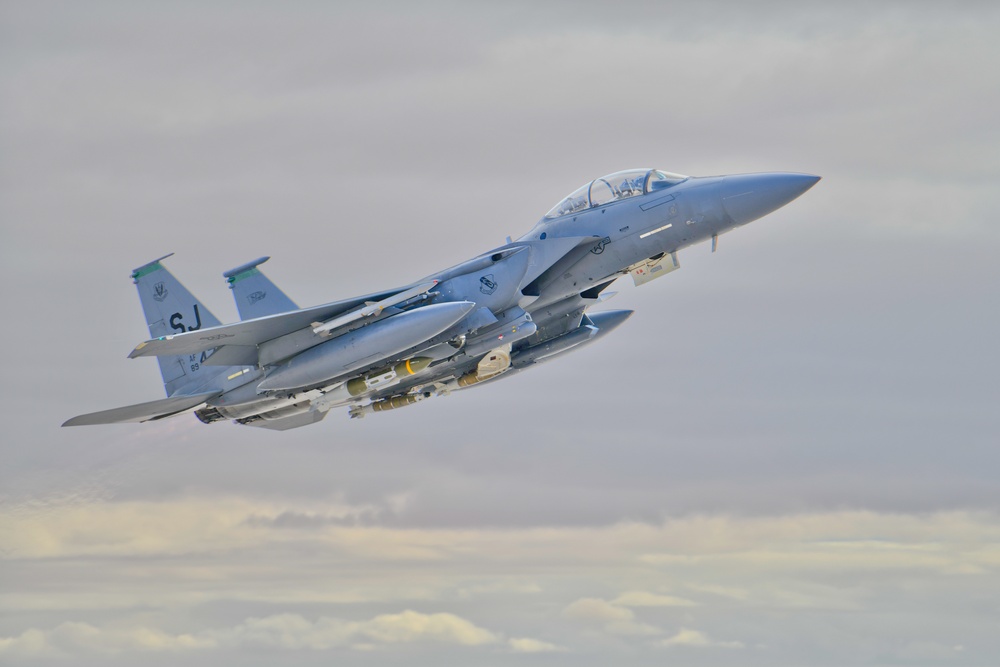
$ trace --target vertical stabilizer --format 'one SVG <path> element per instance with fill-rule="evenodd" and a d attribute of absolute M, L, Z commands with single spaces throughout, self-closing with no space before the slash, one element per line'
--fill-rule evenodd
<path fill-rule="evenodd" d="M 173 254 L 172 253 L 135 269 L 131 276 L 137 287 L 151 338 L 155 338 L 220 325 L 220 321 L 173 276 L 160 262 Z M 224 376 L 229 367 L 209 366 L 203 364 L 212 351 L 190 355 L 158 357 L 167 396 L 188 394 L 203 390 L 213 379 Z"/>
<path fill-rule="evenodd" d="M 267 261 L 270 257 L 262 257 L 253 261 L 225 272 L 223 275 L 227 280 L 237 306 L 241 320 L 245 320 L 297 310 L 298 306 L 256 267 Z"/>

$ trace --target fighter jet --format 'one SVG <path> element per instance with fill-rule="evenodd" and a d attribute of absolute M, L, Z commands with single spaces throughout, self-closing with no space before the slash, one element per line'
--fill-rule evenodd
<path fill-rule="evenodd" d="M 264 257 L 223 273 L 236 300 L 241 321 L 224 325 L 163 266 L 164 256 L 132 271 L 151 337 L 135 347 L 129 357 L 157 357 L 167 395 L 165 399 L 73 417 L 64 426 L 153 421 L 192 411 L 205 424 L 228 420 L 241 425 L 286 430 L 318 422 L 333 408 L 344 408 L 352 419 L 395 409 L 516 374 L 591 343 L 620 326 L 633 312 L 628 310 L 587 312 L 609 294 L 606 290 L 617 279 L 629 274 L 637 287 L 678 269 L 678 251 L 709 239 L 714 252 L 720 234 L 758 219 L 797 198 L 821 179 L 817 176 L 793 173 L 760 173 L 694 178 L 655 169 L 631 169 L 593 179 L 558 202 L 525 236 L 402 287 L 301 309 L 258 269 Z"/>

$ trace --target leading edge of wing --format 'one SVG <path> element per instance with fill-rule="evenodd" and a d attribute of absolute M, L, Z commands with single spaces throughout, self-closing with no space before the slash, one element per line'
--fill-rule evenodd
<path fill-rule="evenodd" d="M 210 398 L 219 395 L 219 390 L 206 393 L 187 396 L 177 396 L 78 416 L 66 421 L 62 426 L 74 426 L 103 424 L 143 422 L 170 416 L 189 410 L 202 404 Z"/>
<path fill-rule="evenodd" d="M 295 311 L 266 316 L 244 321 L 181 333 L 149 340 L 139 344 L 128 356 L 132 358 L 152 356 L 167 356 L 193 354 L 224 346 L 253 346 L 303 328 L 318 320 L 324 320 L 362 305 L 367 301 L 383 299 L 400 292 L 403 288 L 367 295 Z"/>

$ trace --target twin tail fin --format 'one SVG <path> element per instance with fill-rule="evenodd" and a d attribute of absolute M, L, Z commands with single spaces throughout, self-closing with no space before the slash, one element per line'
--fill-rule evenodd
<path fill-rule="evenodd" d="M 151 339 L 221 325 L 219 319 L 160 263 L 172 253 L 137 268 L 130 274 L 137 288 Z M 157 357 L 167 396 L 201 393 L 211 387 L 214 380 L 228 371 L 228 367 L 208 366 L 204 363 L 211 354 L 211 350 L 197 354 Z"/>
<path fill-rule="evenodd" d="M 241 320 L 247 320 L 297 310 L 298 306 L 256 267 L 270 259 L 269 257 L 262 257 L 223 273 L 232 292 Z"/>

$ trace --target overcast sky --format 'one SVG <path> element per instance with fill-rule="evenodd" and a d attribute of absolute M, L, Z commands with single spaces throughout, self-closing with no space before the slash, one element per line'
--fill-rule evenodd
<path fill-rule="evenodd" d="M 101 665 L 444 665 L 987 665 L 1000 656 L 1000 270 L 1000 43 L 1000 12 L 993 3 L 286 3 L 0 2 L 0 256 L 5 367 L 0 416 L 0 664 Z M 680 253 L 682 269 L 638 289 L 623 280 L 609 308 L 634 308 L 636 316 L 601 342 L 517 377 L 358 422 L 337 409 L 320 424 L 284 433 L 178 418 L 150 424 L 60 429 L 74 415 L 163 397 L 157 364 L 125 357 L 147 334 L 129 271 L 171 251 L 167 266 L 224 322 L 238 317 L 221 272 L 264 254 L 274 257 L 263 270 L 303 307 L 401 285 L 523 234 L 561 197 L 597 175 L 642 165 L 695 175 L 766 171 L 815 172 L 824 180 L 788 207 L 721 238 L 717 254 L 704 245 Z"/>

